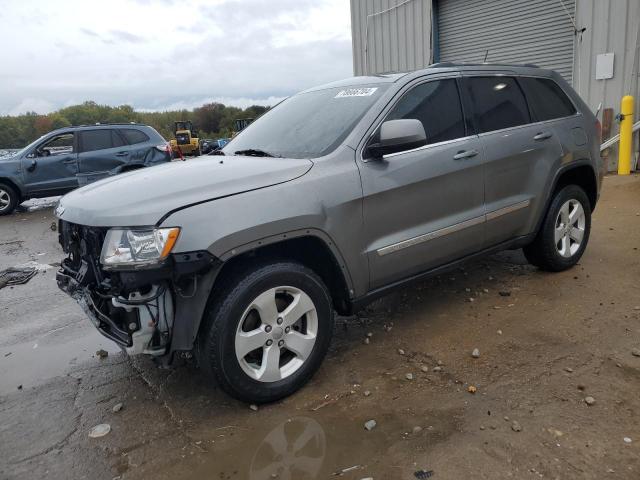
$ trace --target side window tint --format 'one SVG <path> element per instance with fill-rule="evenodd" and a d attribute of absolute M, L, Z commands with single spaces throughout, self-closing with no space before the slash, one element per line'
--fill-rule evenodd
<path fill-rule="evenodd" d="M 112 144 L 113 147 L 121 147 L 125 145 L 125 143 L 121 135 L 115 130 L 111 130 Z"/>
<path fill-rule="evenodd" d="M 427 138 L 429 144 L 465 137 L 465 124 L 456 81 L 452 79 L 446 79 L 427 82 L 417 86 L 404 95 L 389 114 L 385 120 L 402 119 L 417 119 L 421 121 L 424 127 Z"/>
<path fill-rule="evenodd" d="M 124 136 L 129 144 L 131 145 L 135 144 L 142 143 L 149 141 L 149 137 L 143 132 L 135 129 L 125 129 L 119 130 Z"/>
<path fill-rule="evenodd" d="M 107 129 L 102 129 L 98 130 L 81 131 L 82 149 L 83 153 L 84 152 L 113 148 L 111 130 Z"/>
<path fill-rule="evenodd" d="M 508 128 L 530 123 L 530 116 L 524 96 L 514 77 L 500 77 L 472 77 L 468 79 L 471 97 L 480 133 Z"/>
<path fill-rule="evenodd" d="M 526 77 L 519 78 L 527 97 L 536 121 L 543 121 L 570 116 L 576 114 L 576 109 L 570 100 L 564 92 L 553 80 L 540 78 Z"/>

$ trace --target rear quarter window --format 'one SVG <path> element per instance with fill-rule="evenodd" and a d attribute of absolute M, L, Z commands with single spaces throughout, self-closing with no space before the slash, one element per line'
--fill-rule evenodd
<path fill-rule="evenodd" d="M 120 131 L 130 145 L 142 143 L 149 141 L 149 137 L 143 132 L 139 130 L 133 129 L 122 129 Z"/>
<path fill-rule="evenodd" d="M 521 77 L 519 80 L 527 97 L 535 121 L 543 121 L 570 116 L 575 114 L 576 110 L 573 104 L 566 94 L 557 83 L 550 79 L 529 77 Z"/>

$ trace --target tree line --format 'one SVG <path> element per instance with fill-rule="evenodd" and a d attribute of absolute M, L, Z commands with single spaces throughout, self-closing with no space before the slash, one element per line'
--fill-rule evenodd
<path fill-rule="evenodd" d="M 191 110 L 148 112 L 135 111 L 131 106 L 125 105 L 114 107 L 98 104 L 92 101 L 87 101 L 82 104 L 66 107 L 46 115 L 31 112 L 18 116 L 0 116 L 0 148 L 21 148 L 43 135 L 53 130 L 73 125 L 86 125 L 98 123 L 122 123 L 135 122 L 150 125 L 168 140 L 173 137 L 173 125 L 175 121 L 184 120 L 192 121 L 201 138 L 229 138 L 235 130 L 235 119 L 256 118 L 270 108 L 256 105 L 243 109 L 218 103 L 209 103 Z"/>

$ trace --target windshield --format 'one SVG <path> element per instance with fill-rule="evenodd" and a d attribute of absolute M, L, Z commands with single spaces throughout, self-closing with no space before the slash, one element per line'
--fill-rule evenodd
<path fill-rule="evenodd" d="M 42 139 L 47 135 L 45 134 L 40 137 L 25 147 L 15 152 L 12 152 L 8 155 L 11 156 L 11 157 L 24 154 L 27 151 L 37 144 L 42 141 Z"/>
<path fill-rule="evenodd" d="M 254 154 L 258 153 L 291 158 L 314 158 L 326 155 L 338 147 L 368 110 L 389 86 L 385 84 L 375 84 L 375 86 L 338 87 L 298 94 L 286 99 L 254 122 L 222 149 L 226 155 L 232 155 L 236 152 L 243 154 Z"/>

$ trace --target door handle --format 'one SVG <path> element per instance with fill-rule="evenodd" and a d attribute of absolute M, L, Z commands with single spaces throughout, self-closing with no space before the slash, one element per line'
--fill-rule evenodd
<path fill-rule="evenodd" d="M 534 140 L 539 141 L 547 139 L 551 137 L 553 133 L 549 132 L 540 132 L 534 136 Z"/>
<path fill-rule="evenodd" d="M 128 152 L 124 151 L 125 152 L 120 152 L 116 153 L 116 156 L 120 157 L 128 155 Z"/>
<path fill-rule="evenodd" d="M 467 151 L 461 151 L 454 155 L 453 158 L 455 160 L 459 160 L 473 157 L 477 155 L 478 155 L 478 151 L 474 150 L 469 150 Z"/>

